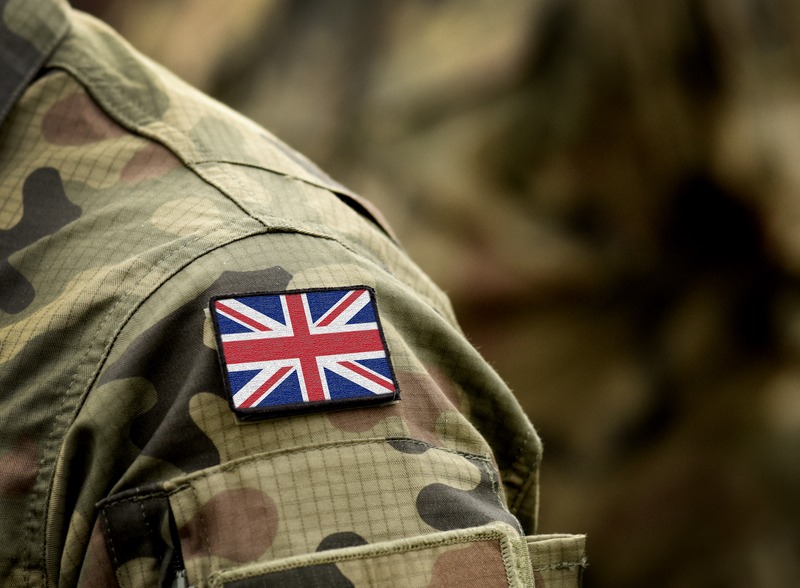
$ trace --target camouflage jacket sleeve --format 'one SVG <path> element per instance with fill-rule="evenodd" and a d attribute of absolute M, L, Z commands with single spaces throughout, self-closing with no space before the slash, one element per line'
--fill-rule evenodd
<path fill-rule="evenodd" d="M 582 537 L 534 536 L 540 441 L 508 389 L 459 331 L 446 298 L 402 252 L 364 202 L 259 127 L 191 89 L 134 52 L 103 25 L 45 0 L 32 0 L 4 12 L 4 30 L 26 48 L 39 75 L 21 91 L 3 123 L 0 145 L 0 391 L 0 582 L 10 586 L 352 586 L 574 585 L 583 566 Z M 396 403 L 243 422 L 233 414 L 220 361 L 211 300 L 219 296 L 354 289 L 374 292 L 374 305 L 400 396 Z M 36 38 L 32 14 L 46 14 L 60 37 L 55 45 Z"/>
<path fill-rule="evenodd" d="M 485 428 L 502 446 L 520 450 L 500 437 L 517 432 L 490 430 L 498 423 L 514 424 L 514 408 L 502 386 L 441 311 L 383 267 L 331 240 L 293 233 L 248 237 L 207 254 L 169 280 L 137 310 L 112 351 L 108 364 L 76 422 L 76 430 L 105 428 L 108 440 L 97 459 L 119 463 L 125 454 L 130 460 L 99 507 L 90 554 L 83 573 L 91 575 L 101 570 L 128 586 L 150 585 L 183 568 L 192 584 L 221 586 L 350 585 L 462 586 L 478 579 L 491 585 L 529 586 L 533 571 L 522 526 L 507 508 L 507 493 L 519 499 L 519 488 L 505 490 L 491 449 L 475 426 Z M 395 404 L 239 423 L 224 396 L 208 305 L 209 297 L 237 292 L 279 291 L 349 284 L 372 285 L 402 398 Z M 81 436 L 67 440 L 67 452 L 78 453 Z"/>

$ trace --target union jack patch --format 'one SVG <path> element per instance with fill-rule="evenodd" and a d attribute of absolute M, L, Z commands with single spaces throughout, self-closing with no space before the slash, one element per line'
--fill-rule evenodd
<path fill-rule="evenodd" d="M 283 292 L 218 296 L 211 299 L 210 305 L 227 395 L 232 409 L 240 420 L 270 417 L 297 411 L 310 412 L 397 400 L 399 393 L 379 319 L 373 290 L 365 285 L 343 289 L 319 289 Z"/>

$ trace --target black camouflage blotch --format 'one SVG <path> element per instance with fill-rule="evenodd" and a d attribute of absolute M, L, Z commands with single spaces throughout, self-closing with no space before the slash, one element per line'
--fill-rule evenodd
<path fill-rule="evenodd" d="M 153 384 L 157 394 L 156 405 L 132 421 L 131 440 L 144 454 L 165 460 L 186 472 L 190 472 L 219 464 L 220 458 L 215 446 L 190 417 L 189 403 L 193 395 L 202 392 L 211 392 L 224 398 L 224 388 L 216 352 L 203 344 L 204 311 L 211 296 L 256 290 L 285 290 L 292 276 L 282 268 L 277 266 L 264 270 L 249 272 L 223 272 L 209 289 L 141 334 L 115 363 L 108 368 L 101 379 L 101 384 L 118 379 L 141 377 Z"/>
<path fill-rule="evenodd" d="M 354 532 L 338 532 L 327 536 L 320 542 L 316 550 L 317 552 L 336 549 L 366 545 L 369 543 L 363 537 Z"/>
<path fill-rule="evenodd" d="M 425 443 L 420 442 L 407 439 L 387 439 L 387 443 L 393 448 L 401 453 L 418 455 L 416 454 L 421 454 L 429 450 L 431 446 Z"/>
<path fill-rule="evenodd" d="M 522 532 L 518 521 L 504 507 L 495 490 L 489 465 L 485 461 L 466 457 L 480 469 L 481 478 L 477 487 L 469 492 L 439 483 L 431 484 L 423 488 L 417 496 L 416 504 L 417 510 L 422 520 L 436 529 L 443 531 L 475 527 L 497 521 L 506 522 Z"/>
<path fill-rule="evenodd" d="M 6 260 L 0 260 L 0 310 L 13 314 L 20 312 L 29 306 L 32 302 L 35 296 L 35 290 L 30 282 L 21 274 Z"/>
<path fill-rule="evenodd" d="M 322 564 L 264 574 L 258 576 L 225 583 L 225 588 L 354 588 L 354 584 L 344 576 L 335 564 Z"/>
<path fill-rule="evenodd" d="M 162 528 L 166 528 L 169 517 L 169 501 L 167 495 L 150 495 L 152 496 L 129 498 L 104 505 L 101 518 L 104 528 L 104 532 L 110 553 L 114 553 L 114 565 L 117 570 L 126 562 L 139 558 L 152 558 L 152 567 L 150 575 L 157 578 L 160 574 L 161 558 L 169 551 L 169 547 L 161 533 Z"/>
<path fill-rule="evenodd" d="M 28 307 L 34 299 L 35 291 L 31 283 L 8 262 L 8 258 L 14 253 L 34 243 L 43 237 L 53 234 L 80 216 L 82 210 L 68 200 L 59 172 L 55 168 L 43 167 L 32 172 L 26 179 L 22 188 L 23 198 L 23 218 L 9 230 L 0 230 L 0 310 L 10 313 L 17 313 Z"/>

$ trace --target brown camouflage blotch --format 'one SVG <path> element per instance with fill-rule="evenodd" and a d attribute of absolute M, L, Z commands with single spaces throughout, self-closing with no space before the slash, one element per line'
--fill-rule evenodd
<path fill-rule="evenodd" d="M 479 586 L 483 588 L 504 587 L 508 586 L 507 578 L 502 556 L 496 543 L 487 541 L 473 544 L 466 548 L 447 552 L 438 557 L 433 567 L 431 581 L 428 588 L 462 588 L 466 586 Z"/>
<path fill-rule="evenodd" d="M 541 572 L 534 569 L 533 574 L 534 584 L 537 588 L 541 587 L 542 588 L 546 588 L 547 585 Z"/>
<path fill-rule="evenodd" d="M 457 411 L 457 406 L 452 402 L 456 394 L 452 384 L 442 377 L 438 377 L 435 370 L 424 373 L 401 372 L 397 374 L 398 382 L 401 392 L 401 401 L 396 406 L 400 416 L 409 428 L 411 437 L 428 442 L 434 445 L 442 445 L 442 441 L 437 434 L 437 423 L 442 413 Z"/>
<path fill-rule="evenodd" d="M 373 428 L 383 420 L 391 416 L 395 416 L 399 413 L 394 405 L 390 407 L 379 407 L 365 408 L 343 411 L 338 411 L 327 413 L 327 416 L 333 426 L 345 432 L 358 433 L 363 433 Z"/>
<path fill-rule="evenodd" d="M 106 544 L 99 518 L 92 531 L 88 545 L 87 550 L 78 585 L 82 588 L 100 588 L 119 586 Z"/>
<path fill-rule="evenodd" d="M 211 555 L 222 557 L 240 563 L 254 561 L 271 546 L 277 532 L 279 519 L 277 507 L 273 499 L 256 489 L 242 488 L 221 492 L 209 500 L 179 531 L 183 555 L 187 559 L 195 557 Z"/>
<path fill-rule="evenodd" d="M 444 373 L 439 369 L 429 365 L 427 375 L 434 381 L 437 386 L 443 393 L 445 397 L 451 404 L 446 410 L 459 410 L 461 407 L 462 394 L 454 382 Z"/>
<path fill-rule="evenodd" d="M 0 456 L 0 495 L 9 496 L 21 496 L 27 494 L 35 483 L 38 472 L 38 452 L 34 441 L 29 438 L 24 438 L 15 443 L 14 447 Z"/>
<path fill-rule="evenodd" d="M 67 97 L 55 103 L 45 115 L 42 122 L 42 132 L 44 139 L 52 144 L 70 146 L 86 145 L 122 136 L 127 132 L 106 115 L 87 94 L 81 92 Z"/>
<path fill-rule="evenodd" d="M 387 407 L 373 408 L 336 412 L 331 412 L 328 417 L 332 425 L 343 431 L 360 433 L 370 430 L 383 420 L 392 416 L 400 417 L 407 427 L 412 437 L 436 445 L 443 444 L 436 434 L 437 420 L 444 411 L 456 411 L 457 393 L 450 384 L 443 385 L 442 378 L 436 378 L 427 373 L 398 372 L 397 377 L 401 395 L 400 402 Z"/>
<path fill-rule="evenodd" d="M 121 181 L 132 183 L 160 177 L 175 169 L 182 167 L 182 162 L 170 151 L 158 143 L 149 143 L 135 153 L 122 170 L 120 176 Z"/>

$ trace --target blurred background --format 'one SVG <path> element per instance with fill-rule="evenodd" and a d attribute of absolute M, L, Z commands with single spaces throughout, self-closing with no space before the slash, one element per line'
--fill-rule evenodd
<path fill-rule="evenodd" d="M 80 0 L 72 3 L 107 20 L 137 47 L 193 84 L 258 121 L 382 209 L 411 255 L 450 294 L 467 334 L 508 381 L 545 441 L 540 532 L 588 532 L 590 565 L 584 584 L 590 587 L 800 587 L 800 4 L 794 0 L 336 0 Z"/>

